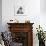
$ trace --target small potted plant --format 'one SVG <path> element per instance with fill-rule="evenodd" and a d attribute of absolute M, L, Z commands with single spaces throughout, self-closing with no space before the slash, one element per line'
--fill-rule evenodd
<path fill-rule="evenodd" d="M 42 27 L 41 28 L 39 24 L 39 28 L 35 28 L 37 29 L 37 33 L 36 36 L 38 36 L 39 44 L 39 46 L 45 46 L 45 37 Z"/>

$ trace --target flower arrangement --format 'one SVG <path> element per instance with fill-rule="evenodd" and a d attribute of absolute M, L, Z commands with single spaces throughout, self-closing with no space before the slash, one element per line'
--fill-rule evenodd
<path fill-rule="evenodd" d="M 45 35 L 43 30 L 42 27 L 41 28 L 39 24 L 39 28 L 35 28 L 37 29 L 37 33 L 36 36 L 38 36 L 38 40 L 41 41 L 42 39 L 44 43 L 45 39 Z"/>

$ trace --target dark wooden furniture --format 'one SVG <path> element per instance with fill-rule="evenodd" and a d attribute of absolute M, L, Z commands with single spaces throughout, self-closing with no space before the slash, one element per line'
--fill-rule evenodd
<path fill-rule="evenodd" d="M 23 44 L 22 46 L 33 46 L 33 29 L 32 31 L 33 26 L 32 28 L 33 23 L 6 23 L 9 25 L 8 29 L 9 27 L 9 31 L 11 31 L 12 35 L 12 39 L 15 39 L 13 41 L 20 43 L 24 43 Z"/>

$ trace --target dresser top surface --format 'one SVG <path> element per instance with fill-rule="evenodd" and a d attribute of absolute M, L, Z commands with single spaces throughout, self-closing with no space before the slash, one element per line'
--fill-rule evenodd
<path fill-rule="evenodd" d="M 8 25 L 12 25 L 16 24 L 21 25 L 25 24 L 29 24 L 33 25 L 35 23 L 7 23 Z"/>

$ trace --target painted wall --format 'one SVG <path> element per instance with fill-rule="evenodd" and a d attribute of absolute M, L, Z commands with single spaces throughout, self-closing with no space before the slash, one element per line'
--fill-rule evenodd
<path fill-rule="evenodd" d="M 41 12 L 45 14 L 46 12 L 46 0 L 40 0 L 40 6 Z"/>
<path fill-rule="evenodd" d="M 10 20 L 10 19 L 16 19 L 17 18 L 17 20 L 20 20 L 20 22 L 22 21 L 23 22 L 22 20 L 25 20 L 25 18 L 30 20 L 30 21 L 35 23 L 36 22 L 37 23 L 38 22 L 39 23 L 39 14 L 40 14 L 40 0 L 38 1 L 36 0 L 34 1 L 34 0 L 23 0 L 21 1 L 20 0 L 18 1 L 18 0 L 15 0 L 15 2 L 13 0 L 4 0 L 2 1 L 2 22 L 4 27 L 5 26 L 4 28 L 6 30 L 6 28 L 5 28 L 6 27 L 5 25 L 6 25 L 7 22 L 8 22 L 8 20 Z M 24 10 L 24 16 L 20 16 L 18 15 L 16 16 L 16 13 L 19 7 L 22 6 Z M 14 16 L 14 3 L 15 3 L 15 16 Z M 28 3 L 29 2 L 29 3 Z M 18 18 L 19 18 L 19 19 Z M 22 19 L 23 18 L 23 19 Z M 38 20 L 38 21 L 37 20 Z"/>
<path fill-rule="evenodd" d="M 38 46 L 38 40 L 36 36 L 36 32 L 38 32 L 36 30 L 36 26 L 37 28 L 40 23 L 41 25 L 42 26 L 44 30 L 46 30 L 45 26 L 46 28 L 46 21 L 45 23 L 46 17 L 46 15 L 42 14 L 41 11 L 42 11 L 41 8 L 42 6 L 40 5 L 42 5 L 40 1 L 41 0 L 20 0 L 22 1 L 18 0 L 2 0 L 2 21 L 3 29 L 1 30 L 6 31 L 8 30 L 8 27 L 7 22 L 9 22 L 9 20 L 14 19 L 15 20 L 16 19 L 20 21 L 18 22 L 25 22 L 25 20 L 30 20 L 31 23 L 34 23 L 33 28 L 33 37 L 34 35 L 33 40 L 33 44 L 34 46 Z M 24 15 L 17 15 L 16 13 L 18 9 L 21 5 L 22 6 L 24 10 Z M 14 3 L 15 5 L 15 17 L 14 14 Z"/>
<path fill-rule="evenodd" d="M 2 0 L 0 0 L 0 31 L 2 31 Z"/>

